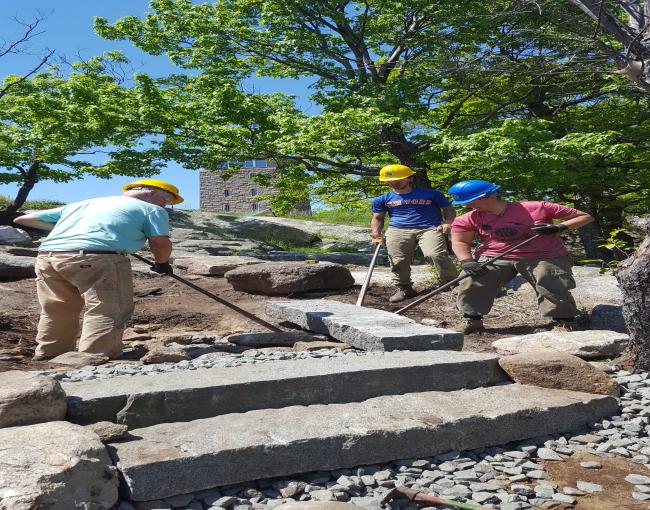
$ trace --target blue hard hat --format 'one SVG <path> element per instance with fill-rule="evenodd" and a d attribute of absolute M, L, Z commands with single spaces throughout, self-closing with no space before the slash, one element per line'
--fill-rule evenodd
<path fill-rule="evenodd" d="M 487 181 L 479 180 L 466 180 L 464 181 L 460 181 L 449 188 L 448 193 L 452 196 L 454 205 L 464 205 L 477 199 L 485 197 L 500 189 L 501 186 Z"/>

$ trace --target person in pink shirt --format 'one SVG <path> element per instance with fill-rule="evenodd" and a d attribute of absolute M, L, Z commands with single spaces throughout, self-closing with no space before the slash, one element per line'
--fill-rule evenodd
<path fill-rule="evenodd" d="M 519 273 L 532 285 L 537 295 L 541 315 L 552 318 L 555 329 L 572 330 L 572 320 L 579 313 L 570 291 L 575 285 L 571 269 L 572 264 L 570 255 L 558 234 L 569 228 L 578 228 L 593 221 L 593 217 L 587 213 L 574 208 L 544 201 L 506 202 L 499 194 L 500 185 L 480 180 L 467 180 L 454 184 L 449 190 L 454 205 L 466 205 L 473 210 L 454 219 L 452 226 L 452 249 L 460 261 L 463 271 L 471 276 L 459 282 L 457 306 L 467 320 L 464 333 L 480 332 L 484 329 L 483 316 L 489 312 L 500 289 Z M 501 253 L 512 246 L 537 234 L 543 235 L 482 269 L 480 263 Z M 482 242 L 472 254 L 472 244 L 477 235 Z"/>

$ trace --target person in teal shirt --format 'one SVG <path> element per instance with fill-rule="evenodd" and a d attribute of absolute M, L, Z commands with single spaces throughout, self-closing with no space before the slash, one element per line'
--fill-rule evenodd
<path fill-rule="evenodd" d="M 143 179 L 124 186 L 122 195 L 88 200 L 20 216 L 13 221 L 20 225 L 50 231 L 49 235 L 41 242 L 35 266 L 38 298 L 41 308 L 36 340 L 37 347 L 32 361 L 44 361 L 70 351 L 102 354 L 115 359 L 121 356 L 123 331 L 133 312 L 133 286 L 130 262 L 126 254 L 141 250 L 147 241 L 155 260 L 152 270 L 162 274 L 170 274 L 174 272 L 169 262 L 172 246 L 169 236 L 169 221 L 165 206 L 181 203 L 183 199 L 174 185 L 155 179 Z M 79 318 L 81 310 L 85 308 L 78 346 Z"/>

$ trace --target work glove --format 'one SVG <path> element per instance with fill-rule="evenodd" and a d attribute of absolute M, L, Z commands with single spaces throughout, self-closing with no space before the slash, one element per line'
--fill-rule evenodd
<path fill-rule="evenodd" d="M 165 263 L 156 263 L 151 266 L 151 271 L 161 274 L 165 274 L 169 275 L 173 274 L 173 269 L 171 265 L 167 262 L 163 262 Z"/>
<path fill-rule="evenodd" d="M 486 271 L 485 267 L 482 267 L 480 263 L 472 259 L 461 261 L 461 265 L 462 269 L 465 273 L 473 276 L 481 274 Z"/>
<path fill-rule="evenodd" d="M 376 244 L 382 244 L 386 241 L 385 240 L 384 236 L 380 234 L 379 236 L 373 235 L 371 237 L 371 243 Z"/>
<path fill-rule="evenodd" d="M 558 234 L 568 229 L 568 227 L 562 224 L 537 224 L 530 228 L 536 234 L 540 234 L 544 235 L 551 234 Z"/>

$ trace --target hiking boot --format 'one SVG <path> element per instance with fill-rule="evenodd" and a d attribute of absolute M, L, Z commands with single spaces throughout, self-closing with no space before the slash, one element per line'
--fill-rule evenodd
<path fill-rule="evenodd" d="M 576 331 L 576 325 L 573 321 L 569 321 L 560 319 L 553 319 L 552 323 L 552 331 L 559 332 L 569 332 Z"/>
<path fill-rule="evenodd" d="M 417 294 L 410 284 L 407 286 L 398 286 L 397 290 L 394 294 L 389 297 L 389 303 L 396 303 L 415 296 Z"/>
<path fill-rule="evenodd" d="M 466 324 L 463 330 L 463 333 L 466 334 L 479 333 L 485 330 L 482 318 L 466 318 Z"/>
<path fill-rule="evenodd" d="M 48 356 L 46 356 L 42 354 L 36 354 L 32 357 L 31 361 L 35 362 L 42 361 L 48 361 L 52 359 L 54 357 Z"/>

